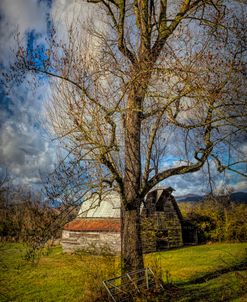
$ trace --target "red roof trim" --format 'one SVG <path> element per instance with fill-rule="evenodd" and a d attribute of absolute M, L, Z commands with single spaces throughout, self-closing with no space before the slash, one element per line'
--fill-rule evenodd
<path fill-rule="evenodd" d="M 80 218 L 82 219 L 76 219 L 68 223 L 64 226 L 64 230 L 73 231 L 81 231 L 88 232 L 86 231 L 96 232 L 94 231 L 101 232 L 120 232 L 120 219 L 93 219 L 85 218 L 87 219 Z"/>

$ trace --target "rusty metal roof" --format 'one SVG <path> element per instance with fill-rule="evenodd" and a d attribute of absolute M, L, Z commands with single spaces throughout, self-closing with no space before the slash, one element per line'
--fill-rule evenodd
<path fill-rule="evenodd" d="M 68 223 L 64 226 L 64 230 L 73 231 L 95 232 L 120 232 L 120 219 L 100 219 L 82 218 L 78 218 Z"/>
<path fill-rule="evenodd" d="M 120 218 L 120 197 L 118 193 L 114 192 L 108 192 L 102 195 L 101 200 L 100 200 L 98 195 L 95 195 L 85 200 L 82 204 L 80 210 L 78 214 L 78 217 L 83 218 L 81 217 L 94 218 Z"/>

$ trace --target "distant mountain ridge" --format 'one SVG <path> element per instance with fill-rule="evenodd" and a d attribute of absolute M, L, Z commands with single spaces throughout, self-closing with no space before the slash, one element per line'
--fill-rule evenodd
<path fill-rule="evenodd" d="M 231 199 L 234 201 L 243 202 L 243 203 L 247 203 L 247 192 L 233 192 L 231 195 Z"/>
<path fill-rule="evenodd" d="M 206 196 L 206 195 L 189 194 L 185 194 L 187 195 L 177 196 L 175 198 L 177 202 L 198 202 L 203 200 Z M 247 192 L 234 192 L 230 194 L 232 201 L 236 202 L 247 203 Z"/>
<path fill-rule="evenodd" d="M 187 195 L 177 196 L 175 198 L 177 202 L 182 202 L 191 201 L 189 202 L 195 201 L 199 201 L 203 199 L 205 197 L 200 195 L 194 194 L 185 194 Z"/>

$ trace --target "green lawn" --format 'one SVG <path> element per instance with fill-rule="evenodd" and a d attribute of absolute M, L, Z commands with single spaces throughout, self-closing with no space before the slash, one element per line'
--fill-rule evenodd
<path fill-rule="evenodd" d="M 147 266 L 150 265 L 161 267 L 163 272 L 168 271 L 171 279 L 176 282 L 181 281 L 188 281 L 200 277 L 204 274 L 228 267 L 242 262 L 245 257 L 247 257 L 247 243 L 242 243 L 238 244 L 220 244 L 204 245 L 189 247 L 148 255 L 147 256 Z"/>
<path fill-rule="evenodd" d="M 0 244 L 0 251 L 1 255 L 0 264 L 1 273 L 0 278 L 0 301 L 79 301 L 90 302 L 96 300 L 104 302 L 102 295 L 106 294 L 102 286 L 102 280 L 107 279 L 119 273 L 119 259 L 115 257 L 86 256 L 82 254 L 72 255 L 63 254 L 60 247 L 52 248 L 49 254 L 43 255 L 37 265 L 33 265 L 22 259 L 26 251 L 21 244 Z M 165 282 L 169 282 L 168 290 L 162 296 L 153 301 L 246 301 L 247 273 L 240 265 L 246 262 L 247 243 L 240 244 L 218 244 L 190 247 L 158 253 L 150 254 L 145 256 L 145 264 L 153 269 L 155 273 L 160 274 Z"/>

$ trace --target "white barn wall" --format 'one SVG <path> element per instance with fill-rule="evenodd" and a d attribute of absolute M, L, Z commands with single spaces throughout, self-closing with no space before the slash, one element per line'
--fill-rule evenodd
<path fill-rule="evenodd" d="M 102 253 L 103 251 L 108 252 L 115 254 L 120 254 L 121 250 L 121 240 L 120 233 L 112 232 L 87 232 L 73 231 L 63 230 L 62 235 L 62 246 L 64 252 L 72 252 L 78 250 L 91 251 L 97 253 Z"/>

